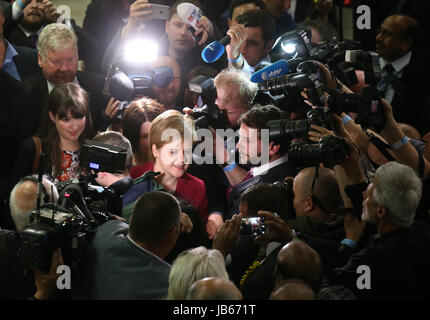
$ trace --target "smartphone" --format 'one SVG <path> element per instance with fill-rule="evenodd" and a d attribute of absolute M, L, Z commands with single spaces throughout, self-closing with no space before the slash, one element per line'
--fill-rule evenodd
<path fill-rule="evenodd" d="M 240 237 L 255 237 L 261 235 L 265 235 L 267 232 L 266 227 L 263 223 L 265 218 L 261 217 L 249 217 L 247 218 L 242 218 L 241 225 L 241 229 L 239 233 Z"/>
<path fill-rule="evenodd" d="M 152 4 L 151 3 L 151 8 L 148 8 L 147 11 L 151 11 L 153 12 L 151 15 L 147 16 L 146 17 L 154 19 L 163 20 L 167 20 L 169 19 L 170 11 L 170 7 L 166 5 Z M 134 2 L 137 0 L 133 1 Z"/>
<path fill-rule="evenodd" d="M 152 4 L 150 10 L 154 12 L 148 17 L 151 17 L 153 19 L 163 20 L 167 20 L 169 19 L 170 11 L 170 7 L 166 5 L 164 5 Z"/>

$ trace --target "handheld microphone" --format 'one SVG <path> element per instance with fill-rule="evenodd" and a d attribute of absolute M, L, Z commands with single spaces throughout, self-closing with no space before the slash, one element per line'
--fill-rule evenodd
<path fill-rule="evenodd" d="M 202 14 L 202 12 L 199 7 L 191 3 L 186 2 L 179 4 L 177 7 L 177 13 L 180 19 L 185 23 L 190 25 L 196 30 L 199 28 Z"/>
<path fill-rule="evenodd" d="M 222 55 L 225 51 L 225 46 L 226 46 L 230 43 L 231 39 L 231 38 L 228 34 L 218 41 L 214 41 L 209 44 L 202 50 L 202 54 L 201 55 L 203 60 L 207 63 L 211 63 L 217 61 Z M 248 22 L 246 21 L 242 24 L 246 27 L 247 27 Z"/>
<path fill-rule="evenodd" d="M 256 72 L 251 75 L 250 80 L 255 83 L 263 82 L 264 81 L 280 76 L 287 74 L 289 71 L 289 65 L 287 60 L 282 59 Z"/>

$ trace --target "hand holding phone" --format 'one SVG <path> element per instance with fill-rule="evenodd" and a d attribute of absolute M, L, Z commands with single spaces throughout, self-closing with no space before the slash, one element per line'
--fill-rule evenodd
<path fill-rule="evenodd" d="M 265 235 L 267 232 L 266 226 L 262 223 L 264 222 L 264 217 L 249 217 L 245 218 L 242 218 L 241 225 L 241 229 L 239 233 L 239 236 L 244 237 L 253 237 Z"/>

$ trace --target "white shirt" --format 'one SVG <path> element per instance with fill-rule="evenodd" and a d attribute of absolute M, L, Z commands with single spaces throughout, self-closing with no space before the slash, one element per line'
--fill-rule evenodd
<path fill-rule="evenodd" d="M 247 62 L 246 59 L 242 59 L 244 60 L 244 64 L 242 68 L 242 71 L 249 75 L 252 75 L 257 67 L 263 62 L 271 62 L 270 56 L 268 55 L 264 58 L 254 66 L 250 66 Z"/>
<path fill-rule="evenodd" d="M 295 13 L 296 9 L 297 3 L 298 0 L 291 0 L 290 4 L 290 8 L 286 11 L 294 18 Z"/>
<path fill-rule="evenodd" d="M 396 78 L 401 78 L 403 74 L 405 66 L 406 67 L 410 62 L 412 53 L 410 50 L 408 53 L 396 60 L 392 62 L 389 62 L 380 57 L 380 65 L 382 72 L 382 76 L 385 76 L 386 74 L 383 70 L 383 69 L 387 64 L 391 64 L 393 66 L 394 70 L 394 74 Z M 386 93 L 385 94 L 385 99 L 390 103 L 391 103 L 394 97 L 394 90 L 391 84 L 390 84 L 387 89 Z"/>
<path fill-rule="evenodd" d="M 43 27 L 40 28 L 36 33 L 32 33 L 28 31 L 21 26 L 19 24 L 19 26 L 21 29 L 25 34 L 27 38 L 31 35 L 33 34 L 37 34 L 39 36 L 43 29 Z"/>

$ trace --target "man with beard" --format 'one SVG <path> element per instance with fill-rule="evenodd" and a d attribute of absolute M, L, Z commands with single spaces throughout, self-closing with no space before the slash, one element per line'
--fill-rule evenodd
<path fill-rule="evenodd" d="M 288 162 L 287 147 L 283 142 L 269 140 L 267 123 L 271 120 L 278 120 L 283 118 L 283 112 L 278 108 L 272 105 L 260 106 L 262 105 L 255 105 L 240 118 L 239 141 L 237 145 L 240 155 L 240 163 L 253 166 L 238 184 L 232 185 L 228 198 L 227 218 L 229 218 L 234 214 L 239 212 L 239 203 L 241 194 L 250 187 L 258 183 L 272 183 L 276 181 L 281 180 L 288 176 L 293 177 L 297 174 L 297 168 L 292 164 Z M 234 162 L 223 169 L 227 176 L 232 168 L 237 168 Z"/>
<path fill-rule="evenodd" d="M 22 16 L 19 21 L 17 26 L 10 31 L 7 35 L 8 38 L 13 44 L 36 49 L 37 40 L 45 24 L 51 22 L 56 22 L 59 16 L 56 10 L 56 6 L 51 1 L 45 0 L 42 1 L 38 0 L 31 0 L 27 6 L 26 5 L 22 11 Z"/>
<path fill-rule="evenodd" d="M 96 43 L 93 37 L 87 32 L 77 25 L 73 19 L 67 20 L 67 17 L 61 18 L 54 3 L 49 0 L 21 0 L 20 3 L 14 1 L 12 8 L 12 17 L 5 26 L 5 36 L 14 45 L 36 49 L 39 36 L 44 27 L 49 24 L 64 20 L 71 26 L 78 38 L 79 46 L 78 45 L 80 59 L 85 62 L 85 69 L 94 72 L 99 70 L 100 59 L 96 55 Z M 22 3 L 23 8 L 20 7 Z"/>
<path fill-rule="evenodd" d="M 206 45 L 214 40 L 214 37 L 222 37 L 205 15 L 201 16 L 200 26 L 196 31 L 188 24 L 182 21 L 177 12 L 178 5 L 187 2 L 201 8 L 201 3 L 197 0 L 178 0 L 170 7 L 169 18 L 165 23 L 164 28 L 165 34 L 160 38 L 160 29 L 158 25 L 154 25 L 151 16 L 151 5 L 148 0 L 137 0 L 131 5 L 127 23 L 111 42 L 103 58 L 103 67 L 106 71 L 110 63 L 117 63 L 118 57 L 121 57 L 121 49 L 124 43 L 130 39 L 141 37 L 157 43 L 159 55 L 166 55 L 177 61 L 181 67 L 181 78 L 185 79 L 189 71 L 193 68 L 199 65 L 206 65 L 201 56 L 201 52 Z M 228 64 L 224 55 L 210 66 L 220 71 Z"/>
<path fill-rule="evenodd" d="M 427 65 L 419 55 L 418 48 L 418 41 L 419 27 L 415 19 L 411 17 L 402 15 L 391 15 L 384 20 L 379 33 L 376 38 L 376 51 L 380 56 L 380 64 L 382 72 L 382 79 L 378 85 L 379 89 L 384 92 L 385 99 L 392 105 L 394 116 L 396 121 L 410 124 L 420 131 L 422 136 L 430 130 L 430 123 L 428 120 L 430 116 L 430 107 L 426 99 L 429 95 L 425 80 L 430 71 Z"/>

